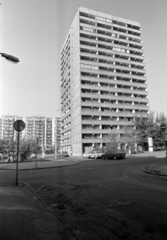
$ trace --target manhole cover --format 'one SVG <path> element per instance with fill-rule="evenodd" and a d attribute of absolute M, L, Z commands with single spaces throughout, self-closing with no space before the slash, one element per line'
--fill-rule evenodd
<path fill-rule="evenodd" d="M 62 204 L 60 205 L 59 206 L 58 204 L 57 209 L 62 210 L 66 209 L 66 206 Z"/>

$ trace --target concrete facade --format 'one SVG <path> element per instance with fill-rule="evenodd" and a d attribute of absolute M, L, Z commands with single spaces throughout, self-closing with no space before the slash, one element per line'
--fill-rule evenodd
<path fill-rule="evenodd" d="M 142 114 L 147 117 L 149 106 L 146 78 L 144 55 L 140 23 L 121 18 L 80 7 L 79 7 L 74 18 L 61 51 L 61 149 L 78 156 L 83 154 L 86 149 L 103 145 L 103 137 L 108 133 L 116 130 L 119 134 L 123 133 L 124 126 L 128 125 L 132 125 L 133 118 L 138 114 Z"/>

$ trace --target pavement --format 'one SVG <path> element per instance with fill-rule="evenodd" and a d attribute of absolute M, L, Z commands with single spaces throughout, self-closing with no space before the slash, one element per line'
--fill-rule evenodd
<path fill-rule="evenodd" d="M 77 240 L 74 236 L 72 231 L 64 224 L 53 214 L 51 209 L 46 206 L 40 199 L 38 195 L 25 183 L 22 183 L 18 186 L 4 187 L 0 187 L 0 239 L 3 240 L 50 240 Z"/>
<path fill-rule="evenodd" d="M 142 170 L 146 173 L 152 174 L 155 175 L 163 176 L 167 176 L 167 162 L 166 164 L 162 164 L 158 163 L 157 164 L 147 165 L 143 167 L 142 166 Z"/>
<path fill-rule="evenodd" d="M 57 216 L 55 216 L 51 208 L 45 205 L 45 204 L 37 193 L 32 189 L 30 185 L 24 182 L 19 182 L 18 187 L 14 184 L 10 186 L 0 187 L 0 240 L 54 240 L 76 240 L 73 233 L 71 229 L 59 220 Z M 81 158 L 57 158 L 50 161 L 38 161 L 36 166 L 36 162 L 19 162 L 19 171 L 34 169 L 33 170 L 52 168 L 67 167 L 79 164 L 83 161 Z M 0 163 L 0 170 L 16 170 L 16 163 Z"/>
<path fill-rule="evenodd" d="M 149 154 L 154 156 L 156 158 L 162 158 L 166 159 L 165 163 L 161 163 L 157 161 L 158 162 L 154 164 L 150 164 L 142 167 L 142 170 L 146 173 L 156 175 L 163 176 L 167 176 L 167 152 L 165 151 L 160 151 L 162 152 L 147 153 L 149 156 Z"/>
<path fill-rule="evenodd" d="M 18 167 L 20 171 L 25 170 L 34 170 L 43 169 L 52 168 L 67 167 L 69 166 L 81 164 L 81 161 L 83 161 L 81 157 L 75 158 L 77 157 L 71 158 L 71 157 L 69 158 L 60 158 L 48 160 L 43 160 L 37 161 L 37 165 L 35 160 L 31 162 L 19 162 L 19 166 Z M 0 170 L 16 170 L 16 163 L 0 163 Z"/>
<path fill-rule="evenodd" d="M 76 240 L 74 234 L 71 229 L 62 222 L 54 213 L 50 207 L 46 206 L 40 197 L 27 183 L 23 182 L 19 182 L 18 186 L 14 185 L 14 184 L 10 186 L 0 187 L 0 240 L 53 240 Z M 64 158 L 52 159 L 52 161 L 37 161 L 37 169 L 35 161 L 33 162 L 19 163 L 19 170 L 40 169 L 63 167 L 79 164 L 83 161 L 82 158 L 74 157 Z M 167 163 L 163 164 L 157 163 L 149 165 L 143 167 L 142 170 L 147 173 L 156 174 L 163 176 L 167 176 Z M 159 158 L 165 158 L 165 152 L 157 153 L 147 153 L 142 154 L 138 154 L 132 155 L 136 157 L 141 157 L 152 156 Z M 0 163 L 0 170 L 16 170 L 16 163 Z"/>

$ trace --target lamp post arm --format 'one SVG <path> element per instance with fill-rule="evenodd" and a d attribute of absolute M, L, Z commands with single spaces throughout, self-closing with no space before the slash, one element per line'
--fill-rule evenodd
<path fill-rule="evenodd" d="M 5 53 L 0 53 L 2 57 L 6 58 L 7 60 L 17 63 L 21 61 L 16 57 L 11 55 L 9 55 Z"/>

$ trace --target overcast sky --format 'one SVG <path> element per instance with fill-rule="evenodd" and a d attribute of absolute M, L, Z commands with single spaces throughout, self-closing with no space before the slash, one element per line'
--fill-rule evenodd
<path fill-rule="evenodd" d="M 16 56 L 20 59 L 20 63 L 14 64 L 1 57 L 0 60 L 0 115 L 7 114 L 14 114 L 22 116 L 42 115 L 48 117 L 54 117 L 59 114 L 60 104 L 60 51 L 67 34 L 73 18 L 78 6 L 82 6 L 88 8 L 135 21 L 140 22 L 142 27 L 142 34 L 146 67 L 147 80 L 149 96 L 150 110 L 157 112 L 164 112 L 167 116 L 167 0 L 1 0 L 0 15 L 0 51 L 6 53 Z"/>

